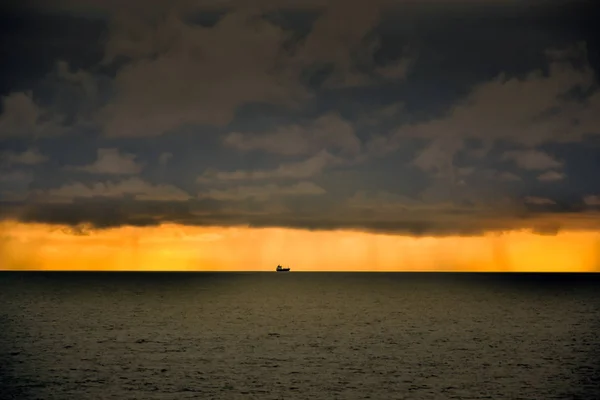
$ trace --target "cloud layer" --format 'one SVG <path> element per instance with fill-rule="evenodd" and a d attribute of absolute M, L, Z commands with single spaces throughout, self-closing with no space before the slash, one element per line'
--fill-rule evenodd
<path fill-rule="evenodd" d="M 600 114 L 598 42 L 591 34 L 595 15 L 583 2 L 449 1 L 258 1 L 133 1 L 129 2 L 52 0 L 9 5 L 5 18 L 32 22 L 0 29 L 8 61 L 0 82 L 0 217 L 75 225 L 89 223 L 97 227 L 159 224 L 284 226 L 311 229 L 355 229 L 427 235 L 477 234 L 482 232 L 526 228 L 547 233 L 569 228 L 598 229 Z M 40 54 L 34 64 L 24 54 Z M 46 31 L 34 21 L 46 21 Z"/>

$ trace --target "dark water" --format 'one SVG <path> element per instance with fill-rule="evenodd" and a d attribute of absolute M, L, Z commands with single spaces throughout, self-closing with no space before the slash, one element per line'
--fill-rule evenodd
<path fill-rule="evenodd" d="M 292 273 L 287 274 L 267 273 L 180 274 L 0 273 L 0 399 L 125 399 L 246 398 L 269 399 L 589 399 L 600 398 L 600 331 L 600 277 L 593 275 L 349 274 Z"/>

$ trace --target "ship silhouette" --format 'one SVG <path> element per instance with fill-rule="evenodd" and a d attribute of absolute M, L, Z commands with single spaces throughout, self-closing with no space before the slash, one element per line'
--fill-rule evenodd
<path fill-rule="evenodd" d="M 276 269 L 276 272 L 289 272 L 290 270 L 290 268 L 285 268 L 280 265 L 278 265 Z"/>

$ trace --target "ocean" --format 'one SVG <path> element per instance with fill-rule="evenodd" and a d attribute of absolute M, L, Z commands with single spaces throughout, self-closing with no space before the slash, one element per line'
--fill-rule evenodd
<path fill-rule="evenodd" d="M 0 399 L 438 399 L 600 399 L 600 275 L 584 274 L 310 273 L 73 273 L 0 272 Z"/>

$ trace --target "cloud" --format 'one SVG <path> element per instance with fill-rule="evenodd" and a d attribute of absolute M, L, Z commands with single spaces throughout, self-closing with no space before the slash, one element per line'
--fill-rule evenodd
<path fill-rule="evenodd" d="M 499 171 L 495 169 L 485 168 L 465 167 L 455 169 L 458 175 L 471 178 L 480 178 L 486 181 L 490 182 L 494 181 L 507 182 L 516 182 L 523 181 L 521 177 L 511 172 L 505 171 Z"/>
<path fill-rule="evenodd" d="M 414 57 L 401 57 L 384 65 L 375 65 L 375 52 L 379 50 L 375 39 L 368 38 L 380 20 L 382 8 L 386 6 L 386 1 L 377 0 L 366 3 L 355 3 L 349 8 L 344 1 L 285 2 L 261 1 L 249 5 L 242 2 L 196 2 L 184 1 L 118 4 L 90 6 L 93 11 L 105 13 L 109 21 L 102 65 L 93 69 L 119 65 L 111 85 L 112 98 L 95 113 L 94 121 L 102 126 L 106 135 L 113 137 L 139 137 L 156 136 L 171 132 L 183 126 L 196 125 L 225 126 L 232 121 L 238 108 L 249 103 L 268 103 L 295 109 L 314 97 L 314 91 L 307 84 L 311 79 L 309 70 L 329 70 L 323 85 L 330 88 L 368 85 L 374 82 L 375 75 L 385 79 L 404 79 Z M 90 70 L 70 70 L 67 63 L 59 62 L 56 77 L 64 82 L 80 87 L 89 99 L 98 99 L 98 83 Z M 309 30 L 302 35 L 287 26 L 273 22 L 267 15 L 281 10 L 296 12 L 309 9 L 316 17 Z M 221 13 L 214 25 L 206 26 L 193 21 L 195 15 L 216 10 Z M 69 4 L 66 9 L 78 9 L 81 5 Z M 91 100 L 90 104 L 101 106 L 97 100 Z M 90 112 L 86 105 L 81 112 Z"/>
<path fill-rule="evenodd" d="M 391 121 L 403 111 L 405 107 L 405 103 L 401 101 L 398 101 L 385 106 L 382 108 L 373 110 L 369 110 L 369 112 L 363 112 L 358 115 L 356 121 L 357 125 L 377 126 L 379 124 Z M 377 144 L 375 141 L 372 140 L 366 143 L 370 146 L 376 146 Z M 364 149 L 369 151 L 374 149 Z"/>
<path fill-rule="evenodd" d="M 142 166 L 135 161 L 136 157 L 134 154 L 120 153 L 118 149 L 114 148 L 102 148 L 97 150 L 97 160 L 93 163 L 85 166 L 73 167 L 69 167 L 72 169 L 95 174 L 120 174 L 125 175 L 138 173 L 142 170 Z"/>
<path fill-rule="evenodd" d="M 49 190 L 36 193 L 39 201 L 45 201 L 63 203 L 65 202 L 70 203 L 75 199 L 82 198 L 104 197 L 109 198 L 121 198 L 125 196 L 131 196 L 133 199 L 141 201 L 185 201 L 190 199 L 190 195 L 177 187 L 170 185 L 153 185 L 138 178 L 130 178 L 116 183 L 110 182 L 100 182 L 88 185 L 78 182 L 67 184 L 59 188 Z"/>
<path fill-rule="evenodd" d="M 306 125 L 292 125 L 279 127 L 275 131 L 259 134 L 232 132 L 225 137 L 224 142 L 227 146 L 243 151 L 261 150 L 267 152 L 284 155 L 295 155 L 312 154 L 323 149 L 331 149 L 340 150 L 343 154 L 356 155 L 361 151 L 361 143 L 354 131 L 352 125 L 337 114 L 330 114 L 320 117 Z"/>
<path fill-rule="evenodd" d="M 2 108 L 3 112 L 0 116 L 0 136 L 4 137 L 11 136 L 17 136 L 26 135 L 36 131 L 36 121 L 41 114 L 41 110 L 33 101 L 30 93 L 21 93 L 13 93 L 8 96 L 2 97 Z"/>
<path fill-rule="evenodd" d="M 0 154 L 0 158 L 5 164 L 10 165 L 16 164 L 29 165 L 34 165 L 42 163 L 48 160 L 48 157 L 41 154 L 38 149 L 29 149 L 21 153 L 11 152 L 5 152 Z"/>
<path fill-rule="evenodd" d="M 159 157 L 159 165 L 163 166 L 167 165 L 169 161 L 173 156 L 173 154 L 169 152 L 163 152 L 165 153 L 161 153 Z"/>
<path fill-rule="evenodd" d="M 512 173 L 508 172 L 502 172 L 497 175 L 497 176 L 499 180 L 506 182 L 512 182 L 521 181 L 522 179 L 518 176 Z"/>
<path fill-rule="evenodd" d="M 4 172 L 0 172 L 0 182 L 3 183 L 15 183 L 15 182 L 19 183 L 23 182 L 27 184 L 33 181 L 33 174 L 30 172 L 15 170 L 16 171 Z"/>
<path fill-rule="evenodd" d="M 562 173 L 554 171 L 547 171 L 547 172 L 540 174 L 537 178 L 539 181 L 548 182 L 563 180 L 566 176 L 564 173 Z"/>
<path fill-rule="evenodd" d="M 281 50 L 290 33 L 243 8 L 228 13 L 211 28 L 186 23 L 175 12 L 170 12 L 156 23 L 141 16 L 124 14 L 113 21 L 106 49 L 107 62 L 121 56 L 130 57 L 132 61 L 118 70 L 114 83 L 117 97 L 99 113 L 99 118 L 104 124 L 107 135 L 115 137 L 135 137 L 160 135 L 185 124 L 205 124 L 223 126 L 231 121 L 238 106 L 251 102 L 261 102 L 292 105 L 308 97 L 308 93 L 288 69 L 279 67 L 289 62 L 290 55 Z"/>
<path fill-rule="evenodd" d="M 412 58 L 406 57 L 395 61 L 395 62 L 376 68 L 376 72 L 385 78 L 394 80 L 398 79 L 402 79 L 406 78 L 411 67 L 414 62 Z"/>
<path fill-rule="evenodd" d="M 32 93 L 28 91 L 26 92 L 14 92 L 1 98 L 2 112 L 0 115 L 0 139 L 14 137 L 46 136 L 60 133 L 59 123 L 62 119 L 55 115 L 51 115 L 34 101 Z"/>
<path fill-rule="evenodd" d="M 38 196 L 37 201 L 18 204 L 2 203 L 0 217 L 29 222 L 59 223 L 73 226 L 87 222 L 93 227 L 109 227 L 125 225 L 144 226 L 165 223 L 205 226 L 225 226 L 286 227 L 316 230 L 346 229 L 418 236 L 479 235 L 489 232 L 501 233 L 508 230 L 533 229 L 537 232 L 556 232 L 575 229 L 600 230 L 600 219 L 597 214 L 582 211 L 553 214 L 547 205 L 528 207 L 514 203 L 498 201 L 490 204 L 471 204 L 467 202 L 451 202 L 422 198 L 405 198 L 394 194 L 358 195 L 351 201 L 337 201 L 319 195 L 319 190 L 309 186 L 264 185 L 253 188 L 213 191 L 214 198 L 203 192 L 198 199 L 183 200 L 188 196 L 174 196 L 180 200 L 166 200 L 169 196 L 149 196 L 147 192 L 156 186 L 144 183 L 133 189 L 131 184 L 108 183 L 89 186 L 79 185 L 62 190 L 62 199 Z M 277 202 L 265 201 L 265 198 L 296 196 L 305 192 L 304 196 L 321 197 L 318 208 L 311 202 L 309 208 L 304 206 L 305 199 L 285 202 L 285 207 L 277 207 Z"/>
<path fill-rule="evenodd" d="M 529 149 L 527 150 L 517 150 L 505 152 L 501 159 L 508 160 L 512 160 L 521 168 L 529 170 L 542 170 L 553 169 L 562 167 L 563 163 L 557 160 L 543 151 Z"/>
<path fill-rule="evenodd" d="M 96 79 L 91 73 L 81 69 L 72 72 L 69 64 L 65 61 L 58 61 L 55 72 L 58 79 L 72 84 L 77 86 L 81 86 L 87 99 L 95 101 L 99 94 L 98 83 Z"/>
<path fill-rule="evenodd" d="M 600 206 L 600 195 L 586 195 L 588 196 L 584 196 L 583 199 L 584 203 L 589 206 Z"/>
<path fill-rule="evenodd" d="M 197 180 L 198 183 L 206 183 L 214 181 L 231 181 L 281 179 L 304 179 L 312 177 L 319 174 L 327 167 L 337 165 L 341 165 L 345 162 L 338 157 L 336 157 L 323 150 L 314 156 L 303 161 L 295 162 L 285 163 L 274 169 L 266 170 L 247 170 L 225 171 L 208 170 L 201 176 Z"/>
<path fill-rule="evenodd" d="M 550 199 L 546 198 L 532 196 L 528 196 L 524 198 L 525 202 L 530 204 L 537 205 L 554 205 L 557 203 L 556 202 Z"/>
<path fill-rule="evenodd" d="M 381 13 L 386 2 L 378 0 L 367 2 L 355 2 L 349 7 L 345 1 L 328 1 L 328 5 L 314 23 L 312 29 L 298 50 L 294 60 L 301 69 L 316 65 L 332 65 L 332 72 L 327 76 L 323 85 L 329 88 L 338 88 L 364 86 L 373 82 L 372 78 L 365 70 L 365 66 L 373 67 L 373 56 L 378 47 L 378 42 L 366 39 L 369 33 L 374 29 L 381 19 Z M 381 68 L 381 76 L 392 78 L 405 77 L 408 65 L 404 65 L 404 60 L 400 60 L 392 64 Z"/>
<path fill-rule="evenodd" d="M 93 230 L 93 227 L 89 226 L 89 224 L 80 224 L 82 225 L 70 226 L 61 229 L 61 232 L 69 235 L 78 236 L 90 236 Z"/>
<path fill-rule="evenodd" d="M 595 84 L 594 74 L 588 64 L 583 68 L 577 68 L 569 62 L 550 62 L 548 76 L 540 71 L 531 72 L 525 79 L 511 78 L 501 75 L 492 81 L 476 86 L 466 100 L 455 108 L 445 123 L 449 123 L 453 129 L 449 133 L 461 137 L 474 137 L 484 139 L 507 139 L 527 145 L 534 145 L 549 141 L 571 141 L 580 139 L 585 133 L 591 133 L 589 120 L 576 123 L 572 119 L 585 115 L 589 108 L 575 100 L 566 98 L 564 94 L 575 87 L 590 88 Z"/>
<path fill-rule="evenodd" d="M 402 195 L 395 194 L 382 190 L 375 192 L 369 192 L 362 190 L 358 191 L 346 201 L 347 206 L 351 209 L 367 210 L 379 214 L 415 212 L 417 209 L 436 208 L 436 206 L 428 205 L 421 200 L 412 198 Z"/>
<path fill-rule="evenodd" d="M 165 223 L 282 226 L 323 229 L 351 228 L 415 234 L 466 234 L 534 226 L 560 226 L 560 222 L 538 223 L 541 211 L 585 219 L 582 203 L 539 206 L 521 199 L 524 188 L 534 197 L 570 198 L 561 189 L 576 197 L 598 192 L 593 182 L 584 182 L 589 159 L 571 163 L 572 157 L 593 157 L 580 147 L 587 134 L 599 133 L 597 78 L 587 59 L 587 47 L 553 48 L 551 44 L 573 39 L 521 15 L 495 39 L 470 42 L 467 36 L 481 28 L 480 20 L 487 20 L 495 33 L 498 21 L 513 20 L 513 8 L 492 9 L 482 0 L 477 11 L 445 13 L 459 1 L 426 2 L 425 6 L 391 1 L 349 3 L 340 0 L 185 1 L 58 1 L 42 7 L 62 7 L 79 23 L 98 23 L 98 32 L 108 26 L 107 37 L 73 56 L 70 39 L 41 53 L 46 58 L 13 79 L 16 89 L 2 100 L 0 139 L 12 146 L 37 146 L 52 160 L 34 181 L 2 176 L 0 214 L 41 221 L 90 221 L 102 225 Z M 49 112 L 66 112 L 65 120 L 95 122 L 65 138 L 28 143 L 61 120 Z M 115 176 L 97 180 L 63 181 L 65 170 L 52 170 L 63 163 L 79 164 L 69 169 Z M 541 180 L 565 179 L 563 165 L 573 182 L 527 187 L 517 181 L 539 175 Z M 97 159 L 78 159 L 64 149 L 99 145 Z M 10 153 L 12 165 L 36 163 L 32 154 Z M 467 35 L 453 35 L 456 20 L 466 28 Z M 158 180 L 152 182 L 130 177 L 144 172 Z M 196 177 L 201 196 L 188 195 Z M 530 37 L 533 30 L 535 39 L 514 44 L 513 37 Z M 465 54 L 476 54 L 484 63 L 466 61 Z M 145 171 L 141 162 L 153 159 L 157 165 Z M 544 48 L 548 48 L 546 66 L 539 63 Z M 27 37 L 27 46 L 47 42 Z M 485 42 L 495 51 L 476 47 Z M 36 74 L 44 80 L 36 90 Z M 373 158 L 396 151 L 392 157 Z M 55 67 L 48 75 L 42 68 Z M 173 136 L 147 138 L 169 133 Z"/>
<path fill-rule="evenodd" d="M 224 190 L 211 189 L 206 193 L 200 194 L 198 198 L 208 198 L 221 201 L 238 201 L 248 199 L 254 199 L 260 201 L 265 201 L 272 197 L 287 196 L 312 196 L 326 194 L 325 190 L 311 182 L 300 182 L 295 184 L 286 186 L 281 186 L 274 184 L 269 184 L 261 186 L 242 186 L 231 188 Z"/>
<path fill-rule="evenodd" d="M 456 153 L 463 148 L 461 144 L 466 139 L 481 140 L 484 149 L 490 149 L 492 144 L 500 140 L 529 147 L 552 142 L 578 142 L 587 134 L 598 133 L 597 128 L 600 124 L 599 114 L 594 110 L 600 109 L 600 91 L 590 95 L 583 101 L 575 96 L 568 96 L 569 91 L 578 88 L 584 92 L 592 90 L 597 83 L 594 73 L 580 47 L 578 49 L 579 59 L 585 60 L 580 66 L 570 59 L 549 58 L 548 73 L 536 70 L 523 77 L 511 77 L 503 73 L 492 80 L 474 86 L 466 97 L 454 105 L 442 117 L 423 122 L 405 124 L 395 129 L 388 136 L 376 138 L 366 146 L 375 153 L 384 149 L 388 152 L 395 151 L 408 138 L 431 139 L 430 148 L 424 151 L 425 155 L 419 155 L 416 162 L 426 168 L 446 166 Z M 529 156 L 536 154 L 538 161 L 553 164 L 548 158 L 541 159 L 532 149 Z M 529 167 L 536 165 L 532 162 L 523 161 Z M 443 155 L 440 147 L 447 147 L 447 152 Z"/>
<path fill-rule="evenodd" d="M 4 172 L 0 170 L 0 209 L 2 207 L 1 202 L 21 202 L 26 200 L 29 195 L 29 188 L 34 179 L 33 173 L 29 171 L 16 170 Z"/>
<path fill-rule="evenodd" d="M 314 78 L 309 71 L 327 70 L 324 86 L 328 88 L 346 88 L 350 86 L 368 86 L 386 79 L 396 80 L 405 78 L 416 57 L 404 40 L 400 44 L 402 53 L 390 55 L 382 45 L 378 28 L 390 10 L 414 12 L 414 3 L 385 0 L 348 3 L 344 1 L 261 1 L 250 4 L 240 1 L 153 1 L 103 4 L 93 1 L 85 2 L 89 6 L 68 2 L 36 3 L 36 7 L 69 13 L 73 15 L 102 17 L 109 21 L 102 65 L 95 65 L 87 70 L 69 68 L 76 63 L 59 62 L 56 74 L 61 81 L 80 87 L 87 97 L 97 99 L 99 95 L 98 70 L 111 70 L 104 78 L 112 80 L 109 92 L 115 95 L 101 107 L 102 101 L 91 101 L 94 107 L 100 107 L 94 119 L 110 137 L 136 137 L 157 136 L 191 125 L 214 125 L 222 127 L 231 122 L 241 106 L 251 103 L 266 103 L 298 109 L 319 94 L 308 82 Z M 301 13 L 311 12 L 311 21 L 299 32 L 284 23 L 276 23 L 272 13 L 292 14 L 291 20 L 302 19 Z M 198 22 L 196 16 L 210 12 L 219 14 L 209 26 Z M 434 14 L 448 5 L 462 4 L 457 1 L 432 1 L 419 9 L 430 12 L 430 4 L 443 5 Z M 85 105 L 79 111 L 87 115 L 91 106 Z M 555 64 L 564 64 L 563 58 L 553 57 Z"/>
<path fill-rule="evenodd" d="M 61 60 L 56 63 L 54 69 L 44 78 L 43 91 L 51 92 L 53 96 L 48 110 L 56 113 L 63 112 L 66 116 L 65 120 L 71 125 L 71 129 L 77 132 L 90 127 L 97 129 L 96 113 L 110 98 L 112 91 L 112 78 L 108 75 L 97 73 L 97 67 L 90 70 L 73 67 L 78 63 Z"/>
<path fill-rule="evenodd" d="M 454 156 L 457 151 L 463 147 L 463 143 L 452 138 L 440 138 L 431 142 L 429 146 L 419 153 L 413 161 L 413 164 L 425 171 L 431 172 L 435 172 L 437 176 L 445 176 L 449 174 L 454 176 Z"/>

